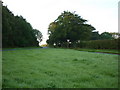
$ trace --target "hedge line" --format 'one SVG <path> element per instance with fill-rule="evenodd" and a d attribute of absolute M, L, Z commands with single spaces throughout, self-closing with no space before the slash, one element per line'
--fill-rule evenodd
<path fill-rule="evenodd" d="M 96 40 L 86 41 L 82 41 L 78 44 L 76 45 L 81 48 L 85 48 L 98 49 L 120 49 L 119 47 L 120 43 L 120 39 L 116 39 L 112 40 Z"/>

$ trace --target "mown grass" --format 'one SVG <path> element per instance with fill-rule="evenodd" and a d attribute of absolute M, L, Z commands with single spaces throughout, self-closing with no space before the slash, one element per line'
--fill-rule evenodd
<path fill-rule="evenodd" d="M 76 50 L 82 51 L 95 52 L 108 53 L 115 54 L 119 54 L 120 56 L 120 52 L 118 50 L 110 49 L 93 49 L 81 48 L 76 48 Z"/>
<path fill-rule="evenodd" d="M 64 49 L 58 49 L 49 48 L 45 49 L 33 49 L 27 50 L 20 49 L 22 50 L 8 51 L 3 51 L 3 56 L 2 60 L 3 68 L 3 88 L 117 88 L 118 86 L 118 56 L 116 55 L 101 54 L 95 53 L 85 52 L 81 52 L 76 50 Z"/>

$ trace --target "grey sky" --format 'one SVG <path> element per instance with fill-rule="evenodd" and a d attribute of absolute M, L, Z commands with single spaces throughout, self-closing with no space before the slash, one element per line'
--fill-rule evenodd
<path fill-rule="evenodd" d="M 3 0 L 5 6 L 6 4 L 10 10 L 16 15 L 22 15 L 30 24 L 31 22 L 32 27 L 39 30 L 43 33 L 44 38 L 42 43 L 40 44 L 44 44 L 48 36 L 47 35 L 48 25 L 56 19 L 63 11 L 67 10 L 72 12 L 76 11 L 76 14 L 80 15 L 83 18 L 87 20 L 88 20 L 88 24 L 90 24 L 96 28 L 96 31 L 99 31 L 99 33 L 106 32 L 104 31 L 111 32 L 118 32 L 118 1 L 120 0 Z"/>

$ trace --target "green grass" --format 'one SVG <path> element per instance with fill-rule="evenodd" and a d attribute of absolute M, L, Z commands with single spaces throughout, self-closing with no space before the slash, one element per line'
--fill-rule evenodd
<path fill-rule="evenodd" d="M 57 49 L 50 48 L 46 49 L 40 49 L 26 50 L 20 49 L 22 50 L 10 51 L 3 51 L 3 62 L 2 60 L 3 68 L 3 88 L 117 88 L 118 86 L 118 56 L 116 55 L 101 54 L 95 53 L 85 52 L 81 52 L 76 50 L 66 49 Z"/>
<path fill-rule="evenodd" d="M 81 51 L 96 52 L 100 52 L 107 53 L 116 54 L 120 54 L 120 52 L 118 50 L 110 49 L 88 49 L 80 48 L 75 49 Z"/>

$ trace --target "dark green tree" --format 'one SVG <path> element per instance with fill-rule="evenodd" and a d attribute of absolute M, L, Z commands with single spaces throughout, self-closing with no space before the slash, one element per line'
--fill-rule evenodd
<path fill-rule="evenodd" d="M 99 40 L 100 38 L 100 33 L 99 35 L 98 31 L 94 32 L 92 32 L 91 39 L 92 40 Z"/>
<path fill-rule="evenodd" d="M 25 47 L 38 46 L 39 44 L 39 42 L 37 40 L 36 34 L 33 32 L 37 31 L 33 29 L 30 23 L 27 22 L 26 19 L 25 19 L 21 16 L 14 16 L 14 15 L 6 6 L 2 6 L 2 26 L 3 24 L 2 29 L 2 43 L 3 45 L 1 46 L 6 47 Z"/>
<path fill-rule="evenodd" d="M 108 39 L 113 39 L 112 34 L 111 34 L 108 32 L 103 32 L 102 34 L 101 32 L 100 38 L 101 40 Z"/>
<path fill-rule="evenodd" d="M 68 11 L 64 11 L 54 22 L 50 23 L 48 30 L 49 38 L 49 40 L 47 41 L 49 45 L 53 45 L 55 42 L 57 46 L 59 45 L 63 46 L 67 46 L 67 42 L 68 43 L 67 41 L 72 42 L 71 43 L 71 45 L 75 45 L 79 40 L 89 40 L 91 36 L 93 30 L 94 30 L 96 29 L 92 26 L 88 24 L 86 24 L 87 20 L 84 19 L 79 16 L 78 14 L 72 13 Z"/>
<path fill-rule="evenodd" d="M 42 34 L 39 30 L 35 29 L 34 28 L 34 33 L 37 38 L 39 41 L 40 43 L 42 40 L 43 35 Z"/>

